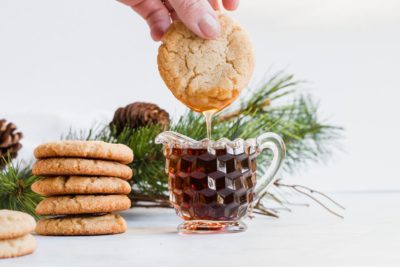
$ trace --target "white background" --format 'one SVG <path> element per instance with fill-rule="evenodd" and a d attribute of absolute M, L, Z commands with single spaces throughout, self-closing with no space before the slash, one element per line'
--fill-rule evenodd
<path fill-rule="evenodd" d="M 400 190 L 400 181 L 397 168 L 399 164 L 398 156 L 400 129 L 399 122 L 400 110 L 398 85 L 400 58 L 400 2 L 395 0 L 242 0 L 239 10 L 231 15 L 248 30 L 255 48 L 257 62 L 254 80 L 260 79 L 268 69 L 272 72 L 284 69 L 302 79 L 310 81 L 311 93 L 320 100 L 321 116 L 330 122 L 342 125 L 346 128 L 346 138 L 342 143 L 346 153 L 337 153 L 333 160 L 322 166 L 311 165 L 294 177 L 298 183 L 308 184 L 324 190 Z M 32 159 L 32 149 L 41 142 L 58 138 L 70 128 L 88 128 L 95 123 L 108 122 L 116 108 L 134 101 L 153 101 L 173 114 L 181 114 L 185 109 L 169 92 L 160 79 L 156 65 L 157 44 L 150 39 L 146 24 L 128 8 L 112 0 L 61 1 L 41 0 L 30 1 L 0 0 L 0 116 L 14 122 L 24 134 L 22 157 L 27 160 Z"/>

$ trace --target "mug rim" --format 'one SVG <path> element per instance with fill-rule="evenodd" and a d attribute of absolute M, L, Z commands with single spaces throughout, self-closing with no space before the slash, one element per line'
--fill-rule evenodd
<path fill-rule="evenodd" d="M 246 140 L 241 138 L 237 138 L 233 140 L 226 138 L 222 138 L 215 141 L 207 138 L 200 140 L 196 140 L 189 137 L 185 135 L 172 131 L 165 131 L 159 134 L 158 134 L 155 140 L 155 144 L 162 144 L 167 147 L 185 149 L 222 149 L 228 147 L 234 149 L 245 147 L 257 147 L 257 142 L 256 138 L 250 138 Z"/>

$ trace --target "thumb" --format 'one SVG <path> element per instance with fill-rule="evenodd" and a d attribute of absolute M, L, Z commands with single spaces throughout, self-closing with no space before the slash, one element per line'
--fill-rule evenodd
<path fill-rule="evenodd" d="M 207 39 L 215 39 L 218 35 L 220 31 L 220 26 L 215 12 L 207 0 L 168 0 L 176 12 L 180 20 L 193 32 L 200 37 Z"/>

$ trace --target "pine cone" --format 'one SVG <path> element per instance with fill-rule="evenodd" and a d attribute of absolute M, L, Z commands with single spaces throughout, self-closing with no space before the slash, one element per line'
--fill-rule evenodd
<path fill-rule="evenodd" d="M 131 129 L 135 129 L 149 125 L 154 124 L 160 124 L 165 131 L 169 126 L 170 120 L 168 112 L 167 112 L 156 105 L 151 103 L 139 102 L 135 102 L 130 104 L 125 107 L 118 108 L 115 112 L 114 117 L 110 125 L 114 126 L 116 130 L 116 134 L 118 135 L 122 132 L 125 127 L 130 127 Z"/>
<path fill-rule="evenodd" d="M 20 150 L 22 146 L 19 141 L 23 138 L 23 134 L 20 132 L 15 132 L 16 128 L 16 125 L 12 123 L 7 123 L 6 119 L 1 119 L 0 122 L 0 170 L 4 168 L 5 164 L 3 157 L 5 158 L 10 157 L 10 159 L 12 159 L 16 158 L 19 150 Z"/>

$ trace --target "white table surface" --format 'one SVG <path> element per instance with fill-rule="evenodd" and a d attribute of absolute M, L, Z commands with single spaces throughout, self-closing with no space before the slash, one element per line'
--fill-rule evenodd
<path fill-rule="evenodd" d="M 334 217 L 313 205 L 311 208 L 297 207 L 291 213 L 283 212 L 280 220 L 259 216 L 252 220 L 247 220 L 248 229 L 245 233 L 233 234 L 195 235 L 180 235 L 176 233 L 176 227 L 180 220 L 171 209 L 133 209 L 122 213 L 128 223 L 129 228 L 126 233 L 118 235 L 85 237 L 52 237 L 36 236 L 37 249 L 33 255 L 0 261 L 0 267 L 25 266 L 69 266 L 73 267 L 80 266 L 119 266 L 258 266 L 400 266 L 400 216 L 398 204 L 400 200 L 400 192 L 371 192 L 369 193 L 337 193 L 333 195 L 335 199 L 340 201 L 347 207 L 344 220 Z"/>

